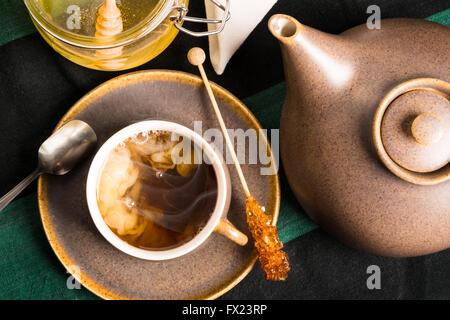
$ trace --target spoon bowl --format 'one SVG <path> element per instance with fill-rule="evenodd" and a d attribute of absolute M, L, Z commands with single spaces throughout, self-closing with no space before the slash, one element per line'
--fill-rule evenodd
<path fill-rule="evenodd" d="M 82 121 L 78 120 L 74 120 L 69 122 L 58 130 L 45 141 L 40 147 L 38 152 L 39 166 L 42 173 L 47 173 L 57 175 L 63 175 L 67 173 L 95 147 L 97 140 L 96 134 L 89 125 Z"/>

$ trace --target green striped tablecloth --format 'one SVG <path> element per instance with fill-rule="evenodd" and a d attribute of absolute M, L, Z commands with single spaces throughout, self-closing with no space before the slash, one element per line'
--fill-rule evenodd
<path fill-rule="evenodd" d="M 32 22 L 28 15 L 27 10 L 24 4 L 23 0 L 0 0 L 0 45 L 2 45 L 19 38 L 32 33 L 36 31 Z"/>
<path fill-rule="evenodd" d="M 38 210 L 36 193 L 22 198 L 12 203 L 0 213 L 0 299 L 94 299 L 98 298 L 85 289 L 67 289 L 68 274 L 61 265 L 52 251 L 43 231 Z M 312 230 L 317 227 L 304 213 L 302 209 L 296 201 L 281 170 L 280 169 L 281 197 L 280 215 L 278 223 L 278 228 L 281 240 L 287 242 Z M 259 120 L 265 129 L 275 129 L 279 127 L 282 106 L 285 98 L 286 90 L 285 84 L 282 83 L 244 100 L 244 102 Z M 0 5 L 0 45 L 11 41 L 34 31 L 21 0 L 1 0 Z M 427 19 L 450 26 L 450 8 Z"/>

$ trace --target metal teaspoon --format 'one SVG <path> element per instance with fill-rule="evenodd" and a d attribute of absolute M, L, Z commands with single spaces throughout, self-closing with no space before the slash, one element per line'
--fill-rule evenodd
<path fill-rule="evenodd" d="M 84 122 L 79 120 L 73 120 L 64 125 L 47 139 L 40 147 L 38 153 L 38 168 L 28 176 L 15 187 L 0 199 L 0 212 L 34 180 L 43 173 L 47 173 L 57 175 L 63 175 L 70 171 L 76 164 L 94 148 L 97 142 L 96 134 L 90 126 Z"/>

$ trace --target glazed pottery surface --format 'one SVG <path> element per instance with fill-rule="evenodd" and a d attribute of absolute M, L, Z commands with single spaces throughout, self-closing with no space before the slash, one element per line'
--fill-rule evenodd
<path fill-rule="evenodd" d="M 390 256 L 415 256 L 435 252 L 450 247 L 450 134 L 450 102 L 450 28 L 423 20 L 401 19 L 382 20 L 380 30 L 370 30 L 364 25 L 349 30 L 339 35 L 330 35 L 303 25 L 290 16 L 274 15 L 269 22 L 269 28 L 281 45 L 288 91 L 281 121 L 281 156 L 288 180 L 298 200 L 311 217 L 325 229 L 349 245 L 376 254 Z"/>
<path fill-rule="evenodd" d="M 227 219 L 249 237 L 249 243 L 242 247 L 220 235 L 214 233 L 199 247 L 187 255 L 166 261 L 148 261 L 133 257 L 118 250 L 105 240 L 96 228 L 89 213 L 85 190 L 91 160 L 84 163 L 65 176 L 61 177 L 44 176 L 39 179 L 39 206 L 45 232 L 54 251 L 65 267 L 87 288 L 101 297 L 109 299 L 214 299 L 229 290 L 247 275 L 257 259 L 246 223 L 245 206 L 245 196 L 240 187 L 239 180 L 233 166 L 229 167 L 232 190 L 232 196 Z M 121 76 L 109 81 L 95 89 L 75 104 L 59 123 L 58 127 L 75 118 L 88 122 L 97 134 L 99 147 L 117 131 L 135 122 L 152 119 L 172 121 L 193 129 L 194 121 L 202 121 L 202 134 L 208 129 L 219 127 L 201 78 L 186 73 L 170 71 L 144 71 Z M 275 223 L 278 216 L 280 195 L 277 175 L 265 176 L 260 175 L 261 165 L 243 165 L 243 170 L 255 196 L 266 208 Z M 216 84 L 211 84 L 228 128 L 259 129 L 260 125 L 251 113 L 237 98 Z"/>

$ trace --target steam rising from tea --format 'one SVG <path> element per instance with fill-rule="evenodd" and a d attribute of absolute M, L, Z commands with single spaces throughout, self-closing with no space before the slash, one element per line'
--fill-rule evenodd
<path fill-rule="evenodd" d="M 178 246 L 191 240 L 207 222 L 214 209 L 217 197 L 217 181 L 213 167 L 207 161 L 197 164 L 195 159 L 202 151 L 188 139 L 184 137 L 174 137 L 170 132 L 157 132 L 141 133 L 128 139 L 116 147 L 109 156 L 103 168 L 97 190 L 97 199 L 100 211 L 104 220 L 111 230 L 123 240 L 136 247 L 147 249 L 159 249 L 163 250 Z"/>

